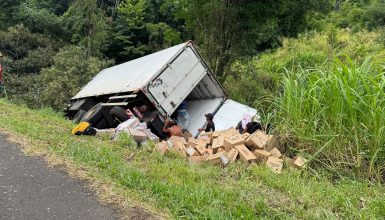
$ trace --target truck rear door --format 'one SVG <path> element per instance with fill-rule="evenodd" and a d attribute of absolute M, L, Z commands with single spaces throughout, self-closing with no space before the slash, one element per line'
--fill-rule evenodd
<path fill-rule="evenodd" d="M 149 93 L 151 94 L 165 114 L 170 115 L 175 111 L 178 106 L 188 95 L 195 87 L 206 74 L 208 70 L 207 70 L 205 66 L 194 51 L 192 47 L 187 46 L 182 53 L 177 56 L 160 75 L 151 82 L 148 88 Z"/>

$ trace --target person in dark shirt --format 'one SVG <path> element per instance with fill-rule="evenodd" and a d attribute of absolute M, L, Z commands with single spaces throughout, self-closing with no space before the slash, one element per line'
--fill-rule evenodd
<path fill-rule="evenodd" d="M 244 113 L 242 120 L 238 123 L 235 129 L 239 131 L 240 134 L 243 134 L 245 129 L 246 129 L 246 125 L 250 122 L 251 122 L 251 115 L 248 113 Z"/>
<path fill-rule="evenodd" d="M 262 130 L 262 127 L 260 119 L 258 115 L 257 114 L 252 117 L 251 122 L 249 122 L 247 123 L 245 128 L 243 132 L 243 133 L 247 133 L 251 134 L 258 130 Z"/>
<path fill-rule="evenodd" d="M 207 120 L 207 124 L 205 129 L 198 129 L 199 132 L 205 131 L 206 132 L 215 131 L 215 125 L 213 121 L 213 119 L 214 115 L 211 113 L 207 113 L 209 114 L 205 114 L 206 120 Z"/>

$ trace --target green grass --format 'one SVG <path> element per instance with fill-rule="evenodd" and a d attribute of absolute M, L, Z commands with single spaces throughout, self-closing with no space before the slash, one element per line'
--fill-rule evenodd
<path fill-rule="evenodd" d="M 383 69 L 373 68 L 373 62 L 369 59 L 359 66 L 350 61 L 347 65 L 338 60 L 328 64 L 334 66 L 329 72 L 319 69 L 288 71 L 283 78 L 282 83 L 284 93 L 276 102 L 277 111 L 276 122 L 279 132 L 288 136 L 289 145 L 296 150 L 302 150 L 315 156 L 313 165 L 321 165 L 336 173 L 356 178 L 369 179 L 379 181 L 383 181 L 385 170 L 385 81 Z"/>
<path fill-rule="evenodd" d="M 333 183 L 321 174 L 317 175 L 309 175 L 305 172 L 286 169 L 282 175 L 277 175 L 262 167 L 254 166 L 247 168 L 242 163 L 237 163 L 224 169 L 217 167 L 205 165 L 201 166 L 189 165 L 186 161 L 175 156 L 164 157 L 145 148 L 125 147 L 120 143 L 114 143 L 104 138 L 70 136 L 70 130 L 74 125 L 49 109 L 31 110 L 0 100 L 0 128 L 28 140 L 37 148 L 46 149 L 49 153 L 67 160 L 90 176 L 99 181 L 114 185 L 123 194 L 150 206 L 154 205 L 156 210 L 168 214 L 170 218 L 207 219 L 238 219 L 275 218 L 279 219 L 296 218 L 314 219 L 327 218 L 359 218 L 363 219 L 380 218 L 385 215 L 384 187 L 380 185 L 370 185 L 366 182 L 361 182 L 345 179 Z M 129 139 L 124 139 L 124 143 L 130 143 Z"/>

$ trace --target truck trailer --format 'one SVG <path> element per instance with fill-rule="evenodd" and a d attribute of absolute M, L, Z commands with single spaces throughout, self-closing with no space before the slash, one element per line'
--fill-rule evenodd
<path fill-rule="evenodd" d="M 71 99 L 71 103 L 66 110 L 67 117 L 91 121 L 95 127 L 111 127 L 116 126 L 116 121 L 109 113 L 116 106 L 126 109 L 131 109 L 135 106 L 145 105 L 149 107 L 149 111 L 157 113 L 151 122 L 149 127 L 154 133 L 162 138 L 165 137 L 162 131 L 165 119 L 175 114 L 178 107 L 184 100 L 187 105 L 187 110 L 190 116 L 190 121 L 187 128 L 195 137 L 198 133 L 198 128 L 204 128 L 206 123 L 205 114 L 214 113 L 214 120 L 217 130 L 223 130 L 237 125 L 245 112 L 253 115 L 257 113 L 255 109 L 229 99 L 225 91 L 191 41 L 188 42 L 124 63 L 102 70 Z"/>

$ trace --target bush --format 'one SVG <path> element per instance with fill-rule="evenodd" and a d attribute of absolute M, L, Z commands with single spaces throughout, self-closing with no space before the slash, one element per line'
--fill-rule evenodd
<path fill-rule="evenodd" d="M 50 106 L 56 110 L 60 110 L 64 108 L 70 99 L 72 97 L 78 92 L 81 87 L 91 80 L 94 75 L 111 63 L 110 61 L 103 60 L 93 57 L 89 57 L 85 49 L 77 46 L 69 46 L 60 50 L 58 54 L 53 58 L 54 64 L 49 68 L 42 69 L 40 77 L 43 89 L 42 92 L 42 101 L 45 106 Z"/>
<path fill-rule="evenodd" d="M 313 69 L 330 70 L 333 66 L 331 64 L 336 58 L 346 62 L 346 55 L 358 63 L 363 63 L 368 56 L 372 56 L 372 62 L 378 67 L 384 63 L 385 49 L 384 37 L 378 32 L 373 32 L 363 31 L 354 33 L 349 30 L 337 29 L 332 26 L 323 32 L 308 32 L 301 35 L 297 38 L 286 38 L 282 40 L 282 47 L 272 52 L 263 53 L 252 58 L 239 60 L 233 63 L 232 68 L 232 75 L 230 75 L 224 84 L 226 89 L 229 93 L 231 98 L 253 106 L 260 106 L 260 97 L 272 97 L 277 96 L 283 89 L 278 86 L 281 80 L 281 76 L 287 72 L 295 72 L 303 69 Z"/>

